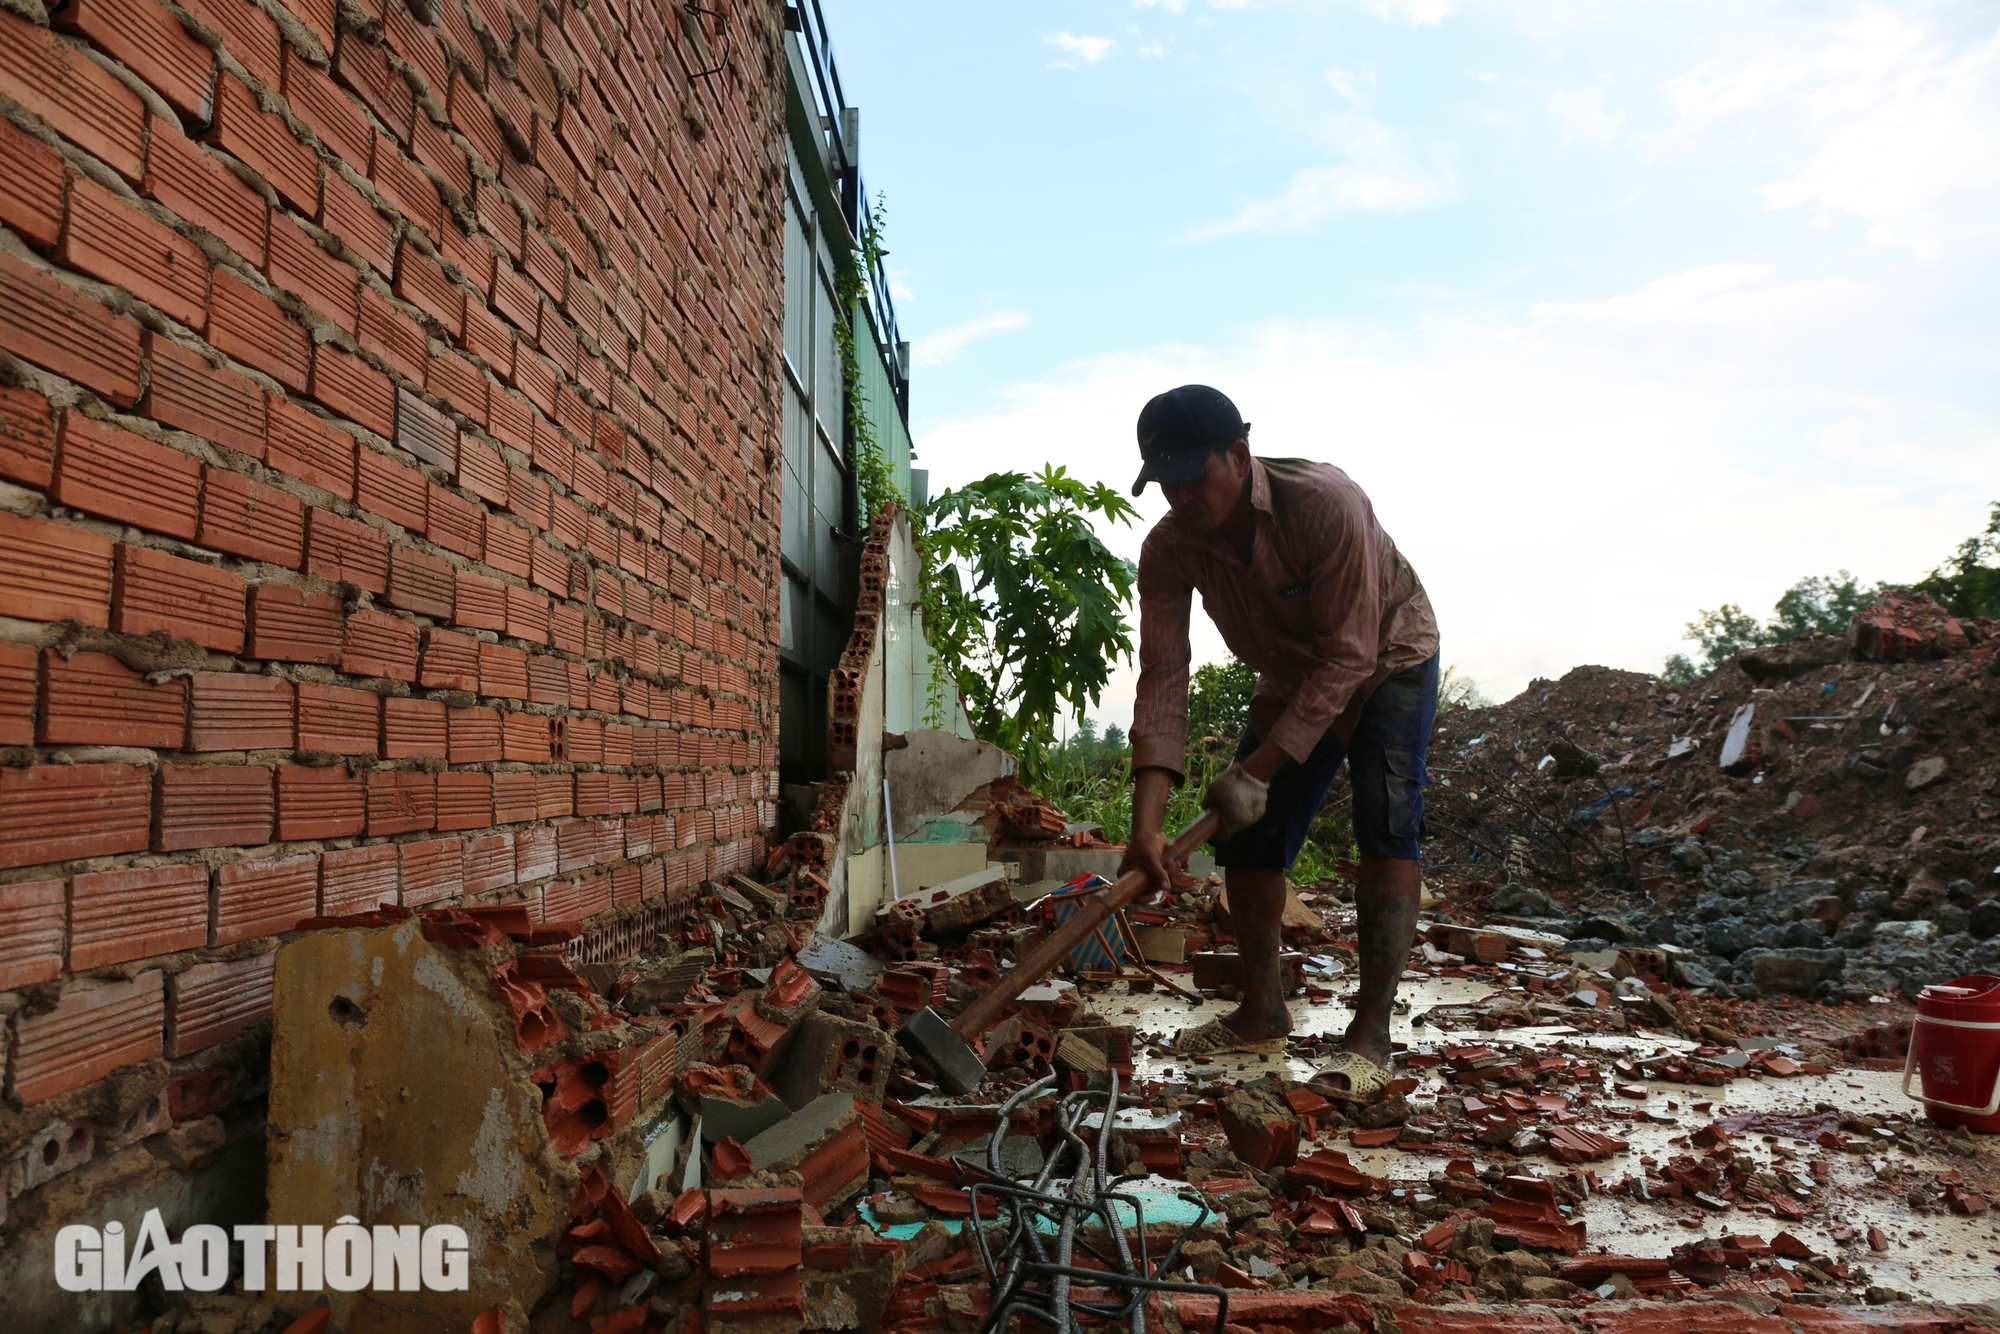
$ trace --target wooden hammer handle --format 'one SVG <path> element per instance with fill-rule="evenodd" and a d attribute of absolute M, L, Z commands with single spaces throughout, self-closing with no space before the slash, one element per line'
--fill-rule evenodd
<path fill-rule="evenodd" d="M 951 1028 L 969 1044 L 994 1024 L 1001 1013 L 1024 991 L 1047 976 L 1083 941 L 1117 912 L 1141 896 L 1150 887 L 1144 871 L 1135 869 L 1089 898 L 1069 918 L 1044 937 L 962 1012 Z M 1166 848 L 1163 859 L 1170 874 L 1177 872 L 1193 852 L 1213 836 L 1220 821 L 1213 810 L 1206 810 Z"/>

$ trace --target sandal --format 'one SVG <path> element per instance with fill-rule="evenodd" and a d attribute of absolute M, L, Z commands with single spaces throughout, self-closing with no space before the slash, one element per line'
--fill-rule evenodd
<path fill-rule="evenodd" d="M 1341 1052 L 1325 1069 L 1314 1075 L 1307 1086 L 1333 1100 L 1364 1105 L 1376 1101 L 1391 1077 L 1390 1070 L 1352 1052 Z M 1333 1079 L 1346 1079 L 1346 1088 L 1333 1083 Z"/>
<path fill-rule="evenodd" d="M 1216 1018 L 1195 1029 L 1182 1031 L 1170 1048 L 1176 1055 L 1211 1056 L 1228 1053 L 1273 1054 L 1286 1051 L 1287 1042 L 1284 1037 L 1261 1040 L 1245 1039 Z"/>

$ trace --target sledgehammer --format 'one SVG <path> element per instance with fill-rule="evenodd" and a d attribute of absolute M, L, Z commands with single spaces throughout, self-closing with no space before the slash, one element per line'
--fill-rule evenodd
<path fill-rule="evenodd" d="M 955 1095 L 970 1093 L 979 1086 L 988 1071 L 971 1045 L 1021 993 L 1047 976 L 1081 943 L 1117 912 L 1141 896 L 1149 886 L 1144 872 L 1135 869 L 1084 902 L 1067 920 L 1043 938 L 950 1023 L 928 1005 L 912 1014 L 898 1027 L 898 1042 L 928 1058 L 938 1071 L 942 1085 Z M 1170 874 L 1178 870 L 1195 850 L 1214 835 L 1219 818 L 1207 809 L 1166 848 L 1163 858 Z"/>

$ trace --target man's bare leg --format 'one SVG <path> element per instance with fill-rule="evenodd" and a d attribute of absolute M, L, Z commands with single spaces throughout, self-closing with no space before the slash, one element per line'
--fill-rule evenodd
<path fill-rule="evenodd" d="M 1414 860 L 1364 854 L 1361 858 L 1356 891 L 1360 974 L 1353 1017 L 1341 1046 L 1379 1066 L 1387 1067 L 1392 1053 L 1390 1023 L 1395 994 L 1413 942 L 1421 891 L 1420 863 Z M 1231 904 L 1234 909 L 1235 892 L 1232 884 Z"/>
<path fill-rule="evenodd" d="M 1243 999 L 1236 1009 L 1221 1017 L 1221 1023 L 1248 1040 L 1266 1040 L 1287 1035 L 1294 1025 L 1286 1003 L 1279 965 L 1282 942 L 1282 918 L 1287 892 L 1284 872 L 1276 868 L 1227 868 L 1225 875 L 1230 916 L 1237 940 L 1243 980 Z"/>

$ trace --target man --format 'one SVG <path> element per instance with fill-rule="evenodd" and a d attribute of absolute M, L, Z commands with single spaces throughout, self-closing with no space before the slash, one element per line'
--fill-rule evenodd
<path fill-rule="evenodd" d="M 1175 1050 L 1187 1054 L 1281 1051 L 1292 1025 L 1278 968 L 1287 872 L 1343 760 L 1349 765 L 1360 867 L 1357 888 L 1360 976 L 1354 1014 L 1337 1059 L 1312 1082 L 1323 1091 L 1352 1102 L 1373 1101 L 1389 1078 L 1391 1006 L 1413 937 L 1420 896 L 1419 852 L 1427 744 L 1437 709 L 1438 635 L 1430 603 L 1415 573 L 1377 523 L 1364 492 L 1337 467 L 1305 460 L 1252 457 L 1246 424 L 1229 398 L 1208 386 L 1186 385 L 1152 398 L 1137 421 L 1143 465 L 1133 493 L 1160 482 L 1171 508 L 1142 545 L 1138 582 L 1141 624 L 1140 671 L 1131 740 L 1135 781 L 1133 833 L 1120 870 L 1142 869 L 1164 886 L 1164 816 L 1170 789 L 1184 780 L 1191 601 L 1196 591 L 1232 652 L 1260 675 L 1233 764 L 1210 782 L 1202 801 L 1222 819 L 1215 844 L 1242 963 L 1243 999 L 1234 1011 L 1181 1035 Z"/>

